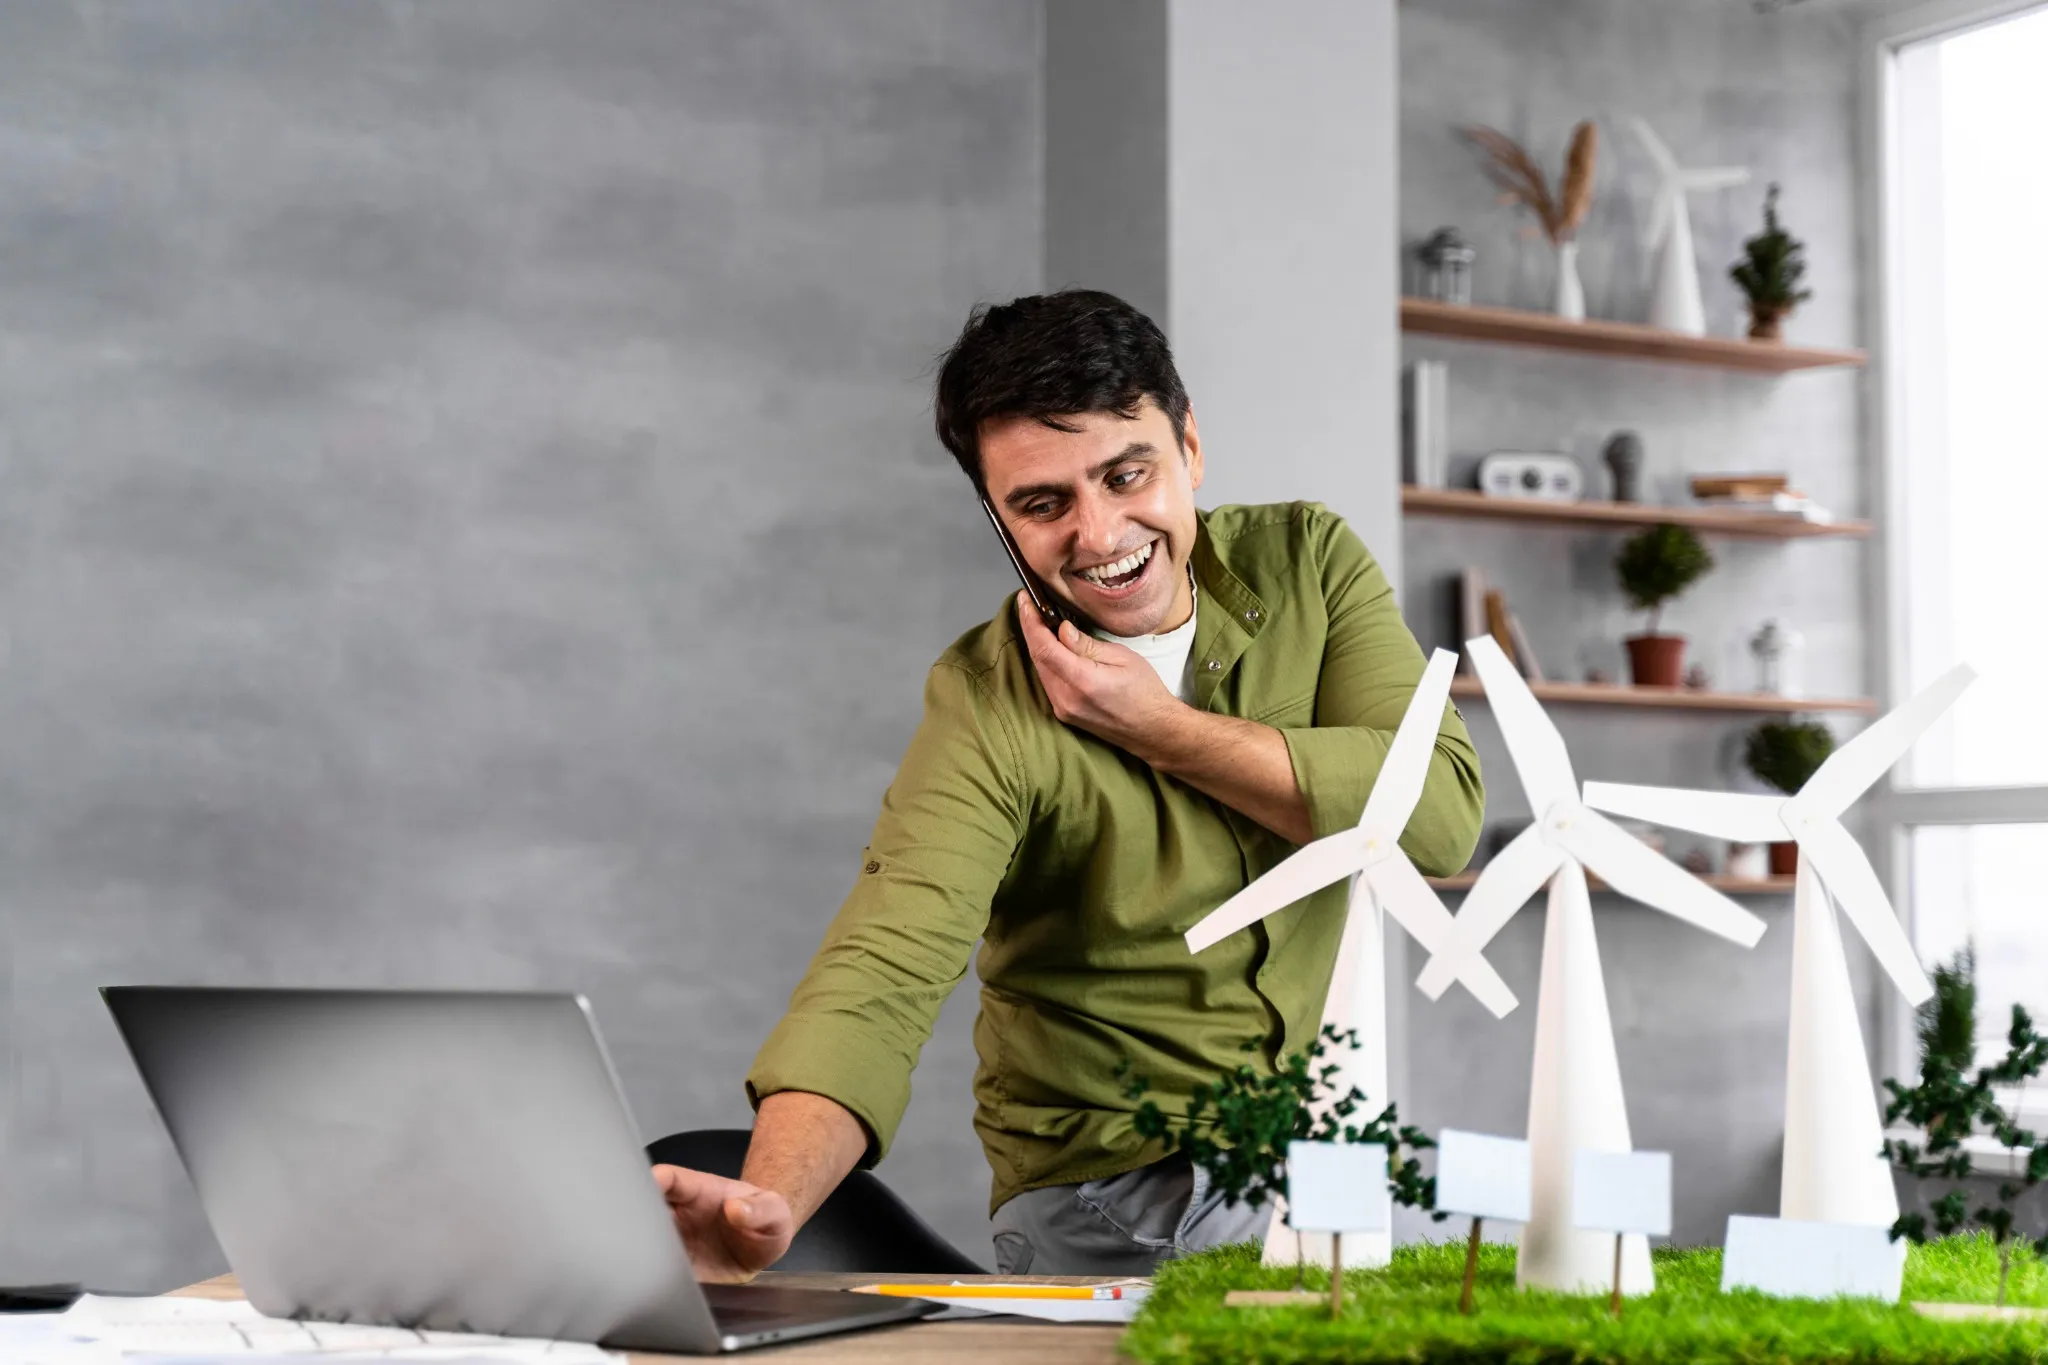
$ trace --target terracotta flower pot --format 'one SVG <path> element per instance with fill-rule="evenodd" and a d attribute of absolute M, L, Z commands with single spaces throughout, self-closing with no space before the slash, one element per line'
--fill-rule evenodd
<path fill-rule="evenodd" d="M 1794 841 L 1772 842 L 1768 847 L 1769 857 L 1769 872 L 1774 877 L 1790 877 L 1796 875 L 1799 861 L 1799 847 Z"/>
<path fill-rule="evenodd" d="M 1777 343 L 1783 340 L 1783 320 L 1791 311 L 1781 305 L 1771 305 L 1751 303 L 1751 324 L 1748 335 L 1752 341 Z"/>
<path fill-rule="evenodd" d="M 1629 656 L 1632 679 L 1636 686 L 1678 687 L 1682 684 L 1686 637 L 1666 635 L 1643 635 L 1629 638 L 1625 642 Z"/>

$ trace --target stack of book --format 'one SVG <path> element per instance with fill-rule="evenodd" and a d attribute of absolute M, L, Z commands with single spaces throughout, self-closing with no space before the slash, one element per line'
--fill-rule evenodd
<path fill-rule="evenodd" d="M 1509 608 L 1503 592 L 1491 586 L 1479 570 L 1467 567 L 1462 573 L 1460 584 L 1459 640 L 1468 640 L 1490 634 L 1524 678 L 1533 682 L 1545 682 L 1545 676 L 1529 638 L 1519 619 Z M 1468 655 L 1461 660 L 1461 670 L 1470 675 L 1475 670 Z"/>
<path fill-rule="evenodd" d="M 1821 524 L 1833 523 L 1834 515 L 1791 487 L 1787 476 L 1768 474 L 1738 475 L 1697 477 L 1690 482 L 1693 495 L 1701 504 L 1753 512 L 1782 514 Z"/>

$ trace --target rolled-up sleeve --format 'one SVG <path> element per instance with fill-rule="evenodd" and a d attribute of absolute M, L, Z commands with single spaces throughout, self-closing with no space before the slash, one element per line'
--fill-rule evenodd
<path fill-rule="evenodd" d="M 1309 809 L 1314 834 L 1319 838 L 1356 824 L 1426 663 L 1421 650 L 1405 624 L 1386 576 L 1352 530 L 1332 516 L 1315 542 L 1322 561 L 1322 584 L 1330 622 L 1311 728 L 1283 729 L 1297 782 Z M 1452 875 L 1464 868 L 1476 846 L 1485 806 L 1478 758 L 1461 717 L 1447 703 L 1422 795 L 1399 843 L 1420 870 L 1429 875 Z"/>
<path fill-rule="evenodd" d="M 927 677 L 923 719 L 889 790 L 855 882 L 779 1022 L 758 1054 L 745 1083 L 752 1104 L 780 1090 L 807 1091 L 835 1100 L 862 1121 L 870 1140 L 864 1164 L 871 1165 L 885 1156 L 909 1100 L 911 1073 L 946 998 L 961 979 L 988 921 L 993 896 L 1021 840 L 1024 804 L 1017 741 L 973 673 L 943 662 Z"/>

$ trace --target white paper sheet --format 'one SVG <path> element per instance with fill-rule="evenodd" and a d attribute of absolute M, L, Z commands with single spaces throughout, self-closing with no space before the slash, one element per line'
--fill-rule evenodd
<path fill-rule="evenodd" d="M 1724 1252 L 1722 1291 L 1748 1287 L 1776 1297 L 1821 1298 L 1845 1295 L 1899 1301 L 1906 1251 L 1904 1242 L 1892 1243 L 1885 1228 L 1851 1224 L 1800 1221 L 1736 1215 L 1729 1219 Z"/>
<path fill-rule="evenodd" d="M 1671 1224 L 1671 1156 L 1664 1152 L 1600 1152 L 1581 1149 L 1575 1153 L 1573 1176 L 1573 1225 L 1579 1229 L 1668 1237 Z"/>
<path fill-rule="evenodd" d="M 1532 1175 L 1530 1147 L 1526 1140 L 1447 1129 L 1439 1132 L 1436 1165 L 1436 1208 L 1445 1212 L 1514 1223 L 1525 1223 L 1530 1219 Z"/>
<path fill-rule="evenodd" d="M 0 1316 L 0 1359 L 37 1365 L 85 1365 L 89 1362 L 250 1361 L 284 1358 L 435 1361 L 447 1365 L 468 1361 L 521 1362 L 546 1360 L 551 1365 L 587 1365 L 619 1359 L 591 1344 L 268 1318 L 244 1300 L 221 1301 L 165 1297 L 129 1298 L 85 1295 L 63 1314 Z"/>
<path fill-rule="evenodd" d="M 1385 1145 L 1299 1141 L 1290 1142 L 1287 1166 L 1288 1223 L 1298 1232 L 1363 1233 L 1383 1231 L 1391 1228 L 1391 1196 L 1388 1186 L 1388 1153 Z"/>

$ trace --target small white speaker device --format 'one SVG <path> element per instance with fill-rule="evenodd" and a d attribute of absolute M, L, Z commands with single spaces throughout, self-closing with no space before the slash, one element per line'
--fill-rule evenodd
<path fill-rule="evenodd" d="M 1559 501 L 1578 501 L 1583 492 L 1583 473 L 1577 461 L 1570 456 L 1550 453 L 1498 452 L 1482 458 L 1478 466 L 1477 479 L 1479 490 L 1488 496 Z"/>

